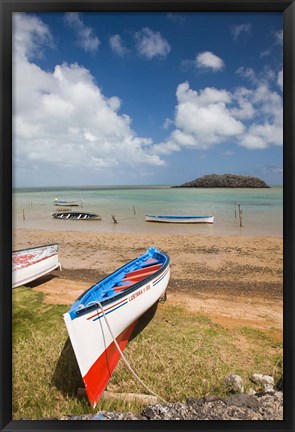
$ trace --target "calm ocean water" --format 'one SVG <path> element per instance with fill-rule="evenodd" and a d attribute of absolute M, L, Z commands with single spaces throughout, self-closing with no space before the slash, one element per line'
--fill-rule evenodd
<path fill-rule="evenodd" d="M 236 235 L 283 236 L 283 187 L 273 187 L 269 189 L 192 189 L 172 188 L 168 186 L 105 186 L 103 187 L 43 188 L 18 189 L 13 192 L 13 228 L 29 228 L 65 231 L 125 232 L 148 233 L 192 233 L 224 235 Z M 69 200 L 75 199 L 80 201 L 82 210 L 98 213 L 102 217 L 102 221 L 83 221 L 57 220 L 52 218 L 51 212 L 61 209 L 53 205 L 54 198 Z M 144 214 L 197 215 L 214 215 L 214 225 L 201 224 L 185 225 L 151 223 L 145 222 Z M 243 227 L 240 227 L 239 216 L 235 217 L 235 208 L 238 214 L 237 202 L 243 211 Z M 118 223 L 113 223 L 112 215 L 114 215 Z"/>

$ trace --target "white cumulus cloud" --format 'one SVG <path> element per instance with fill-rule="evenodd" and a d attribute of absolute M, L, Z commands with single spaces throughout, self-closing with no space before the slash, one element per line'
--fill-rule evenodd
<path fill-rule="evenodd" d="M 221 58 L 209 51 L 204 51 L 206 52 L 199 53 L 196 57 L 195 64 L 197 68 L 206 69 L 211 69 L 214 71 L 218 71 L 223 69 L 225 65 L 223 60 Z"/>
<path fill-rule="evenodd" d="M 20 168 L 30 167 L 32 163 L 55 164 L 61 166 L 82 167 L 89 170 L 115 167 L 122 163 L 132 165 L 142 164 L 158 166 L 164 163 L 157 154 L 151 152 L 152 142 L 150 138 L 137 136 L 131 127 L 132 120 L 128 115 L 119 113 L 121 102 L 117 96 L 108 97 L 104 95 L 91 74 L 87 69 L 77 64 L 57 64 L 52 72 L 45 71 L 29 60 L 30 54 L 43 46 L 49 38 L 49 30 L 38 20 L 24 14 L 15 14 L 13 37 L 14 46 L 13 69 L 13 145 L 14 159 Z M 41 39 L 35 36 L 40 33 L 47 36 Z M 26 37 L 21 38 L 20 33 Z"/>
<path fill-rule="evenodd" d="M 245 94 L 245 103 L 250 104 L 253 111 L 253 118 L 252 122 L 248 127 L 246 132 L 239 139 L 239 143 L 240 145 L 249 149 L 260 149 L 267 148 L 271 146 L 282 146 L 283 142 L 283 104 L 282 97 L 276 92 L 271 90 L 266 84 L 262 82 L 254 90 L 248 90 L 247 94 Z"/>
<path fill-rule="evenodd" d="M 206 88 L 198 92 L 190 88 L 189 83 L 185 82 L 178 86 L 176 93 L 177 101 L 175 120 L 176 129 L 172 132 L 168 139 L 162 143 L 158 144 L 155 148 L 157 152 L 165 154 L 187 148 L 201 149 L 205 150 L 223 141 L 227 138 L 238 136 L 244 132 L 244 125 L 232 115 L 228 106 L 232 101 L 232 97 L 230 93 L 225 90 L 220 90 L 213 88 Z"/>
<path fill-rule="evenodd" d="M 268 148 L 272 146 L 281 146 L 283 142 L 283 121 L 282 98 L 277 92 L 273 91 L 263 82 L 259 83 L 254 89 L 238 88 L 232 92 L 208 87 L 199 91 L 194 90 L 185 82 L 179 85 L 176 92 L 177 102 L 175 110 L 174 129 L 168 138 L 154 147 L 154 151 L 158 154 L 169 154 L 186 149 L 206 150 L 221 143 L 229 141 L 250 150 Z"/>
<path fill-rule="evenodd" d="M 109 39 L 109 43 L 112 50 L 118 55 L 122 57 L 128 52 L 128 50 L 124 45 L 122 39 L 120 35 L 117 34 L 112 36 Z"/>
<path fill-rule="evenodd" d="M 77 36 L 77 42 L 79 46 L 87 52 L 95 52 L 100 44 L 100 40 L 95 34 L 93 30 L 89 27 L 85 26 L 78 13 L 74 12 L 69 12 L 65 14 L 65 20 L 68 25 L 76 32 Z"/>
<path fill-rule="evenodd" d="M 42 46 L 45 44 L 49 46 L 53 46 L 53 39 L 49 29 L 38 17 L 32 15 L 28 15 L 16 13 L 14 16 L 13 24 L 18 29 L 14 33 L 14 44 L 13 46 L 14 50 L 13 52 L 14 56 L 23 57 L 29 59 L 36 56 L 39 57 L 43 55 Z"/>
<path fill-rule="evenodd" d="M 161 34 L 152 30 L 148 28 L 144 28 L 140 31 L 135 33 L 136 48 L 139 54 L 146 58 L 150 60 L 157 57 L 161 58 L 165 58 L 169 53 L 171 49 L 170 45 L 167 40 L 163 38 Z"/>
<path fill-rule="evenodd" d="M 241 35 L 247 35 L 247 36 L 251 34 L 252 26 L 250 23 L 242 23 L 244 24 L 234 25 L 230 27 L 234 40 L 238 40 Z"/>
<path fill-rule="evenodd" d="M 279 71 L 277 79 L 277 83 L 282 91 L 283 89 L 283 70 Z"/>

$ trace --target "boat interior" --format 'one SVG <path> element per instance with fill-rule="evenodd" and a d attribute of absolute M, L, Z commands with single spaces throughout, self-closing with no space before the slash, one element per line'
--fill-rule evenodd
<path fill-rule="evenodd" d="M 139 266 L 133 266 L 129 269 L 123 268 L 119 273 L 111 275 L 110 279 L 107 278 L 99 283 L 93 287 L 94 289 L 92 292 L 93 300 L 95 300 L 99 297 L 103 300 L 107 298 L 112 297 L 116 294 L 147 278 L 151 276 L 156 272 L 162 267 L 164 263 L 159 262 L 156 258 L 150 258 L 149 260 L 144 262 Z"/>
<path fill-rule="evenodd" d="M 92 305 L 97 301 L 101 302 L 110 299 L 120 293 L 138 283 L 150 277 L 164 266 L 167 261 L 167 257 L 163 254 L 157 254 L 147 259 L 138 259 L 119 269 L 95 285 L 91 287 L 79 297 L 73 306 L 71 311 L 81 312 Z"/>

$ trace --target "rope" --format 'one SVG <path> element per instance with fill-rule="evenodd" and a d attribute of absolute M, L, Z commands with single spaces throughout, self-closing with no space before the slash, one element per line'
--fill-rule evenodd
<path fill-rule="evenodd" d="M 165 403 L 167 403 L 167 401 L 158 395 L 149 388 L 141 379 L 132 368 L 129 363 L 122 351 L 111 329 L 103 308 L 100 302 L 96 300 L 96 302 L 99 306 L 101 309 L 107 326 L 111 336 L 122 358 L 126 365 L 129 370 L 140 383 L 145 389 L 160 400 Z"/>

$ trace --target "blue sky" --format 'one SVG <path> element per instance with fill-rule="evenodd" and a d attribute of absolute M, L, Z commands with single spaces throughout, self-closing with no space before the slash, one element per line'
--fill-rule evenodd
<path fill-rule="evenodd" d="M 283 22 L 281 13 L 113 13 L 53 13 L 15 13 L 13 19 L 13 176 L 14 186 L 57 186 L 133 184 L 180 184 L 204 175 L 229 173 L 258 176 L 271 185 L 282 184 L 283 163 L 282 90 L 283 85 L 282 56 Z"/>

